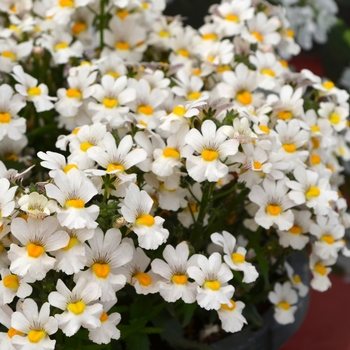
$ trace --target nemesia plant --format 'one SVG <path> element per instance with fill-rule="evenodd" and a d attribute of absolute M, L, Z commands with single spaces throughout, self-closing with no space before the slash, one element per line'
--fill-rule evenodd
<path fill-rule="evenodd" d="M 350 160 L 348 123 L 349 95 L 331 82 L 304 70 L 300 73 L 292 72 L 280 55 L 298 53 L 284 10 L 261 0 L 228 0 L 212 6 L 205 24 L 198 30 L 183 25 L 180 16 L 170 17 L 162 15 L 166 2 L 159 0 L 7 0 L 1 2 L 0 61 L 1 80 L 0 91 L 0 295 L 1 349 L 74 349 L 86 346 L 90 349 L 148 349 L 153 342 L 159 346 L 190 346 L 204 328 L 208 324 L 221 325 L 219 333 L 240 331 L 245 324 L 262 325 L 261 313 L 273 306 L 276 322 L 283 324 L 293 323 L 298 299 L 306 295 L 309 289 L 286 260 L 297 251 L 309 256 L 312 288 L 323 292 L 331 286 L 328 276 L 339 254 L 349 255 L 344 234 L 350 223 L 346 202 L 339 190 L 342 183 L 342 162 Z M 168 339 L 169 329 L 178 336 Z"/>

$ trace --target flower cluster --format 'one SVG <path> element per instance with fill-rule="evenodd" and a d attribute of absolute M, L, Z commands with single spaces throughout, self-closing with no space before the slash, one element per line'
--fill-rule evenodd
<path fill-rule="evenodd" d="M 121 337 L 132 349 L 139 344 L 149 344 L 147 334 L 161 333 L 166 326 L 165 319 L 176 318 L 185 327 L 197 311 L 212 321 L 220 320 L 223 331 L 236 333 L 247 323 L 256 320 L 256 305 L 269 299 L 275 307 L 275 319 L 282 324 L 293 322 L 297 299 L 308 294 L 308 288 L 286 260 L 295 251 L 310 252 L 311 287 L 323 292 L 331 286 L 328 276 L 340 253 L 350 255 L 343 235 L 350 224 L 346 201 L 338 190 L 342 182 L 342 162 L 350 160 L 347 93 L 307 70 L 297 73 L 291 72 L 281 54 L 295 54 L 299 52 L 283 10 L 263 1 L 231 0 L 212 6 L 206 22 L 198 31 L 182 25 L 181 18 L 161 15 L 166 2 L 158 0 L 5 0 L 0 5 L 3 20 L 0 35 L 0 158 L 0 322 L 8 329 L 0 334 L 1 349 L 55 349 L 55 343 L 69 347 L 70 336 L 79 341 L 85 337 L 98 344 L 107 344 Z M 57 149 L 42 146 L 52 140 L 54 129 L 61 134 L 53 142 Z M 32 167 L 39 162 L 44 172 Z"/>

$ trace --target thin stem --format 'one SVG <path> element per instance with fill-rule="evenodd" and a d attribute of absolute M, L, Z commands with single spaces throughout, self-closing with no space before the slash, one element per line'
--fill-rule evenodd
<path fill-rule="evenodd" d="M 105 0 L 101 0 L 100 3 L 100 51 L 101 53 L 104 47 L 104 28 L 105 10 Z"/>

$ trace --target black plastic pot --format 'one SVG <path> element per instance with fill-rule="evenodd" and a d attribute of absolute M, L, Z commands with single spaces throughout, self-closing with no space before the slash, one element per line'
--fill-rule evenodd
<path fill-rule="evenodd" d="M 285 326 L 278 324 L 274 321 L 272 309 L 264 315 L 264 326 L 259 329 L 253 329 L 249 326 L 244 328 L 239 332 L 226 337 L 210 345 L 211 350 L 278 350 L 288 341 L 301 325 L 307 313 L 310 299 L 310 293 L 308 293 L 306 297 L 300 298 L 297 304 L 298 309 L 295 314 L 295 322 Z M 308 257 L 301 253 L 296 253 L 287 260 L 294 269 L 294 273 L 299 275 L 304 284 L 309 285 L 310 279 L 310 274 L 308 264 Z"/>

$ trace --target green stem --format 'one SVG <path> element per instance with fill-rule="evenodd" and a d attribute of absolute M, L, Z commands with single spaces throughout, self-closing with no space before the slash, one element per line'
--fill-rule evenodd
<path fill-rule="evenodd" d="M 104 47 L 104 28 L 105 10 L 105 0 L 101 0 L 100 3 L 100 49 L 101 53 Z"/>

